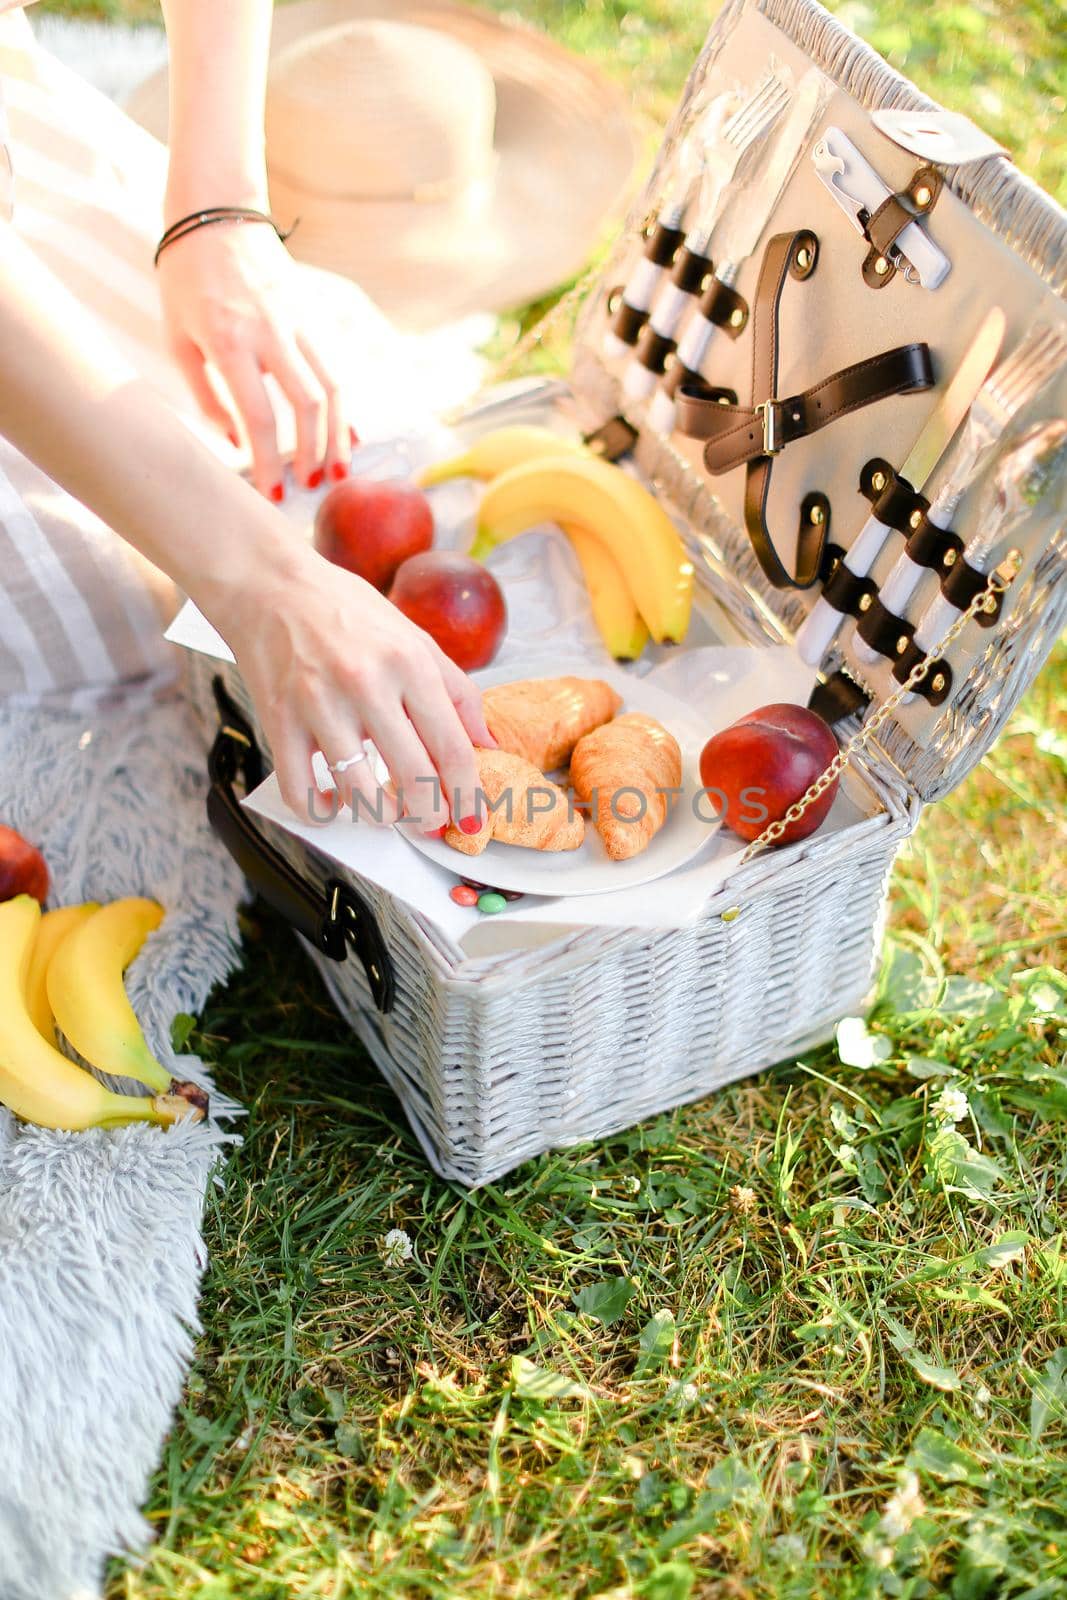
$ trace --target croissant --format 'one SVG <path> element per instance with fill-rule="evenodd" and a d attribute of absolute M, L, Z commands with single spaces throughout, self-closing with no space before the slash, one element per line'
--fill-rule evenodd
<path fill-rule="evenodd" d="M 544 773 L 565 765 L 579 739 L 611 719 L 622 704 L 621 697 L 603 680 L 570 676 L 513 682 L 488 689 L 483 696 L 483 710 L 488 726 L 501 749 L 524 757 Z"/>
<path fill-rule="evenodd" d="M 660 723 L 641 713 L 628 713 L 584 736 L 577 745 L 571 758 L 570 777 L 580 801 L 591 805 L 591 817 L 612 860 L 627 860 L 644 850 L 666 821 L 673 798 L 665 790 L 677 789 L 681 784 L 682 760 L 678 742 Z"/>
<path fill-rule="evenodd" d="M 480 776 L 480 786 L 488 806 L 480 831 L 470 835 L 450 824 L 443 838 L 455 849 L 471 857 L 483 853 L 490 840 L 545 851 L 564 851 L 578 849 L 584 841 L 584 819 L 573 811 L 567 793 L 544 777 L 542 771 L 523 757 L 501 750 L 476 749 Z"/>

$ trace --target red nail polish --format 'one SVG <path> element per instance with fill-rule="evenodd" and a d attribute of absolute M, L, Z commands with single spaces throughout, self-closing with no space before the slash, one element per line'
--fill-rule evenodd
<path fill-rule="evenodd" d="M 350 426 L 349 431 L 350 444 L 353 448 L 360 443 L 359 436 L 355 429 Z"/>
<path fill-rule="evenodd" d="M 343 462 L 333 462 L 330 467 L 330 476 L 335 481 L 340 481 L 348 477 L 348 468 Z"/>
<path fill-rule="evenodd" d="M 476 816 L 472 815 L 460 820 L 459 825 L 461 831 L 468 835 L 472 835 L 478 833 L 482 825 L 480 819 Z"/>
<path fill-rule="evenodd" d="M 316 489 L 322 484 L 324 477 L 324 470 L 321 468 L 317 468 L 309 475 L 306 486 L 310 489 Z"/>
<path fill-rule="evenodd" d="M 277 504 L 282 502 L 284 498 L 284 487 L 282 483 L 277 483 L 270 491 L 270 497 L 271 501 Z"/>
<path fill-rule="evenodd" d="M 239 438 L 235 430 L 231 428 L 227 432 L 227 437 L 232 446 L 239 449 L 240 443 Z"/>
<path fill-rule="evenodd" d="M 447 824 L 443 824 L 439 827 L 428 831 L 427 837 L 438 839 L 443 838 L 446 832 Z"/>

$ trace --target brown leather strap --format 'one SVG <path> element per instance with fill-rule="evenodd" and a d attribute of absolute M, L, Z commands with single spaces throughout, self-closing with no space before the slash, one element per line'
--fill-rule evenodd
<path fill-rule="evenodd" d="M 862 276 L 870 288 L 882 288 L 892 280 L 897 268 L 897 253 L 894 249 L 898 237 L 909 224 L 930 211 L 941 191 L 943 179 L 935 167 L 925 166 L 917 170 L 906 190 L 888 196 L 866 221 L 864 233 L 872 246 L 862 265 Z"/>
<path fill-rule="evenodd" d="M 928 346 L 920 343 L 897 347 L 837 372 L 801 394 L 784 399 L 776 399 L 779 350 L 779 305 L 789 275 L 802 281 L 812 274 L 817 259 L 818 241 L 809 230 L 775 235 L 767 245 L 754 300 L 752 402 L 749 407 L 725 405 L 711 398 L 704 384 L 683 383 L 678 392 L 678 423 L 683 432 L 706 441 L 704 460 L 709 473 L 717 476 L 747 462 L 745 522 L 763 573 L 774 586 L 808 588 L 817 581 L 827 529 L 824 524 L 800 523 L 795 572 L 790 574 L 776 551 L 766 521 L 773 457 L 788 444 L 820 430 L 837 418 L 889 396 L 928 389 L 934 382 Z"/>

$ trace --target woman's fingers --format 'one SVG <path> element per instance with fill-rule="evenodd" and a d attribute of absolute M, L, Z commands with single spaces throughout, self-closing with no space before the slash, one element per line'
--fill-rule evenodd
<path fill-rule="evenodd" d="M 350 807 L 356 820 L 391 824 L 397 820 L 398 811 L 395 799 L 378 783 L 373 770 L 373 758 L 364 747 L 364 736 L 354 723 L 347 723 L 342 736 L 333 729 L 321 743 L 342 803 Z"/>
<path fill-rule="evenodd" d="M 398 699 L 393 705 L 363 709 L 369 733 L 389 770 L 402 814 L 410 818 L 425 832 L 433 832 L 443 828 L 449 820 L 449 810 L 442 780 L 425 746 Z"/>
<path fill-rule="evenodd" d="M 431 639 L 431 645 L 448 695 L 471 742 L 476 745 L 488 748 L 496 748 L 496 742 L 485 721 L 482 703 L 482 691 Z"/>
<path fill-rule="evenodd" d="M 284 722 L 266 730 L 274 761 L 274 770 L 281 796 L 287 807 L 303 820 L 324 820 L 329 814 L 332 797 L 324 798 L 314 778 L 312 759 L 315 744 L 309 732 Z"/>
<path fill-rule="evenodd" d="M 428 676 L 404 694 L 405 708 L 433 763 L 442 785 L 444 798 L 453 820 L 459 825 L 465 819 L 480 815 L 480 775 L 471 740 L 441 678 Z"/>
<path fill-rule="evenodd" d="M 327 397 L 323 384 L 294 339 L 275 332 L 260 357 L 262 368 L 274 377 L 293 410 L 296 427 L 296 449 L 293 462 L 293 471 L 297 482 L 310 488 L 316 488 L 322 482 L 328 413 Z"/>
<path fill-rule="evenodd" d="M 275 415 L 258 361 L 250 350 L 228 345 L 212 354 L 212 359 L 224 380 L 245 427 L 253 457 L 253 479 L 258 490 L 276 503 L 283 499 L 283 463 L 279 452 Z"/>
<path fill-rule="evenodd" d="M 210 377 L 202 352 L 191 340 L 179 339 L 172 344 L 172 353 L 190 388 L 199 407 L 208 420 L 222 431 L 236 448 L 239 444 L 239 438 L 233 417 L 222 402 Z"/>
<path fill-rule="evenodd" d="M 347 476 L 355 435 L 349 423 L 340 387 L 327 362 L 323 360 L 313 341 L 305 335 L 297 335 L 297 345 L 322 389 L 326 404 L 326 423 L 324 469 L 327 477 L 335 482 Z"/>

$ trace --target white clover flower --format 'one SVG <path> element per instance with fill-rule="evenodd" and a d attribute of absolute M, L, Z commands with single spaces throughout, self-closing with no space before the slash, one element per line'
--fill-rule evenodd
<path fill-rule="evenodd" d="M 847 1171 L 855 1171 L 858 1157 L 855 1147 L 844 1142 L 837 1149 L 836 1156 L 841 1167 Z"/>
<path fill-rule="evenodd" d="M 982 1419 L 987 1415 L 989 1404 L 992 1398 L 991 1392 L 985 1384 L 981 1384 L 976 1390 L 973 1396 L 973 1409 L 977 1418 Z"/>
<path fill-rule="evenodd" d="M 967 1096 L 961 1090 L 948 1086 L 941 1091 L 933 1106 L 933 1112 L 940 1121 L 947 1123 L 957 1123 L 969 1115 L 970 1108 Z"/>
<path fill-rule="evenodd" d="M 378 1242 L 378 1251 L 385 1265 L 390 1268 L 397 1268 L 412 1257 L 414 1248 L 410 1237 L 404 1229 L 395 1228 L 388 1231 Z"/>
<path fill-rule="evenodd" d="M 914 1521 L 925 1509 L 916 1472 L 909 1469 L 901 1474 L 898 1488 L 886 1503 L 880 1518 L 880 1528 L 884 1537 L 894 1543 L 903 1537 L 910 1529 Z"/>
<path fill-rule="evenodd" d="M 676 1380 L 670 1386 L 668 1390 L 668 1398 L 681 1407 L 690 1407 L 698 1403 L 701 1395 L 698 1386 L 692 1382 L 683 1383 Z"/>
<path fill-rule="evenodd" d="M 635 1195 L 639 1193 L 642 1187 L 640 1178 L 635 1175 L 628 1175 L 623 1180 L 623 1187 L 629 1192 Z"/>
<path fill-rule="evenodd" d="M 807 1557 L 807 1544 L 803 1536 L 795 1533 L 790 1533 L 777 1536 L 773 1542 L 774 1548 L 780 1559 L 792 1566 L 798 1566 L 804 1563 Z"/>

